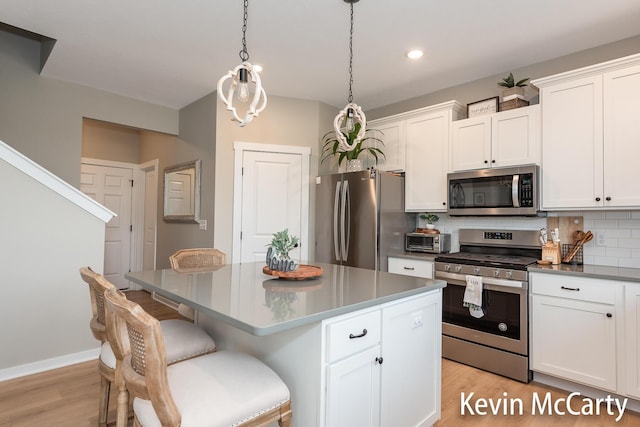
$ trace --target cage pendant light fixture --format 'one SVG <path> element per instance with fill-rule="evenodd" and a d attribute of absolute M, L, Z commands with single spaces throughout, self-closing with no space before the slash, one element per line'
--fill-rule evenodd
<path fill-rule="evenodd" d="M 266 93 L 262 85 L 260 76 L 258 70 L 249 61 L 249 55 L 246 42 L 246 36 L 248 13 L 248 0 L 244 0 L 244 8 L 242 34 L 242 49 L 239 53 L 241 64 L 231 70 L 218 81 L 217 90 L 220 99 L 232 114 L 232 120 L 237 122 L 240 127 L 246 126 L 253 118 L 258 116 L 265 108 L 267 104 L 267 98 Z M 248 103 L 244 117 L 240 117 L 240 115 L 234 103 Z M 224 87 L 228 82 L 228 88 L 225 97 L 225 89 Z"/>
<path fill-rule="evenodd" d="M 334 120 L 334 129 L 341 148 L 346 151 L 352 150 L 363 138 L 366 130 L 366 117 L 361 107 L 353 102 L 352 86 L 353 84 L 353 46 L 354 4 L 360 0 L 343 0 L 350 5 L 350 25 L 349 48 L 349 87 L 348 102 L 344 109 L 339 112 Z"/>

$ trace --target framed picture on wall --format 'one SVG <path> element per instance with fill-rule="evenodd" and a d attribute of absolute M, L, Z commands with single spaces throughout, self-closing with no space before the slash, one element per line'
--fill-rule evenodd
<path fill-rule="evenodd" d="M 487 99 L 467 104 L 467 118 L 498 112 L 499 104 L 499 96 L 495 96 Z"/>

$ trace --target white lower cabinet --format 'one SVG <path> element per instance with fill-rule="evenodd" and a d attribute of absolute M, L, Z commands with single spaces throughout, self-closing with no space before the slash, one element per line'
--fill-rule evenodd
<path fill-rule="evenodd" d="M 426 278 L 432 279 L 433 277 L 434 262 L 429 260 L 420 260 L 397 257 L 388 257 L 388 272 L 402 275 Z"/>
<path fill-rule="evenodd" d="M 640 400 L 640 285 L 634 284 L 627 284 L 625 287 L 625 303 L 626 345 L 626 395 Z"/>
<path fill-rule="evenodd" d="M 441 289 L 430 293 L 386 304 L 351 315 L 342 316 L 325 322 L 326 358 L 324 371 L 326 388 L 324 411 L 324 425 L 333 427 L 370 426 L 409 426 L 431 425 L 440 418 L 441 356 Z"/>
<path fill-rule="evenodd" d="M 624 329 L 623 300 L 624 286 L 621 282 L 562 275 L 532 273 L 530 277 L 531 287 L 531 368 L 534 372 L 539 372 L 601 389 L 620 393 L 624 386 L 618 382 L 619 362 L 624 352 L 622 336 Z"/>

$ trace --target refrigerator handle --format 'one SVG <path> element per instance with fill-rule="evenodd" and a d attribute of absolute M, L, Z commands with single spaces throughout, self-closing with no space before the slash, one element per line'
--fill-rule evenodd
<path fill-rule="evenodd" d="M 339 215 L 340 189 L 341 183 L 339 180 L 336 184 L 334 199 L 333 220 L 333 236 L 335 257 L 336 261 L 341 261 L 341 255 L 339 245 L 339 237 L 338 233 L 339 221 Z"/>
<path fill-rule="evenodd" d="M 347 261 L 349 249 L 350 220 L 350 208 L 349 185 L 349 181 L 343 181 L 343 187 L 341 201 L 341 247 L 342 261 Z"/>

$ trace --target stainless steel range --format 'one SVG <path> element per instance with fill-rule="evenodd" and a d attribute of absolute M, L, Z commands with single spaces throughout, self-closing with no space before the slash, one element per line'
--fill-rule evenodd
<path fill-rule="evenodd" d="M 443 292 L 443 357 L 524 382 L 530 382 L 528 335 L 528 276 L 527 267 L 541 258 L 541 248 L 538 231 L 520 230 L 497 230 L 461 229 L 459 235 L 460 251 L 435 257 L 435 278 L 445 280 L 448 285 Z M 478 276 L 482 278 L 482 310 L 472 315 L 469 308 L 462 305 L 467 282 L 467 276 Z"/>

